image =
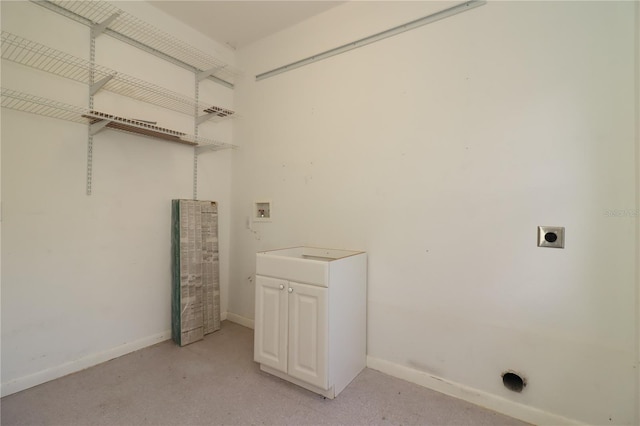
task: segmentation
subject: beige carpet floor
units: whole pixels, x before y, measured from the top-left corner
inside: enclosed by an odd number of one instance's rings
[[[253,330],[225,321],[221,330],[206,337],[203,341],[181,348],[167,341],[79,372],[3,398],[0,403],[2,425],[260,425],[304,425],[337,424],[348,425],[526,425],[520,421],[384,374],[367,368],[334,400],[329,400],[282,380],[262,372],[253,360]]]

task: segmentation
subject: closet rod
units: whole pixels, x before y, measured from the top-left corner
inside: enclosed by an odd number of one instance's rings
[[[396,35],[437,21],[448,17],[486,4],[486,0],[471,0],[466,2],[409,22],[343,45],[306,58],[277,68],[260,74],[256,75],[256,81],[258,81],[331,57]]]

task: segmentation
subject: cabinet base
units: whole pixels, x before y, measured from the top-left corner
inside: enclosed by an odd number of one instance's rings
[[[260,364],[260,369],[265,372],[271,374],[284,380],[288,381],[308,390],[323,396],[329,399],[334,399],[335,396],[334,387],[332,386],[327,390],[322,389],[304,382],[276,369]]]

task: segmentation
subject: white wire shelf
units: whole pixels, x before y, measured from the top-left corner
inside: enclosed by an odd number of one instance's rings
[[[48,8],[86,25],[92,26],[100,24],[117,15],[115,19],[107,26],[105,33],[149,52],[163,57],[179,65],[186,66],[198,71],[207,71],[215,79],[232,87],[235,78],[239,73],[235,68],[175,37],[145,22],[107,2],[101,1],[70,1],[48,0],[30,0],[35,3]]]
[[[102,128],[107,128],[194,146],[199,150],[218,150],[236,147],[230,144],[161,127],[143,121],[121,117],[101,112],[90,110],[40,97],[30,94],[2,87],[1,92],[1,107],[79,123],[88,124],[94,127],[96,133]]]
[[[217,121],[234,116],[234,112],[224,108],[197,103],[194,99],[153,84],[99,65],[92,66],[90,61],[82,59],[29,40],[2,30],[1,38],[2,58],[89,85],[92,68],[94,73],[94,80],[98,84],[105,81],[104,85],[97,87],[117,94],[165,108],[188,115],[192,117],[197,109],[200,114],[204,112],[203,121],[210,119]],[[98,89],[92,88],[92,94]],[[212,111],[217,114],[211,115]]]

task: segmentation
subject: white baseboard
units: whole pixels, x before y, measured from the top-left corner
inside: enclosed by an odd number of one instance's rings
[[[384,360],[367,356],[367,367],[384,373],[457,398],[533,424],[542,425],[582,425],[583,423],[522,404],[495,395],[427,374],[427,373],[397,364]]]
[[[1,389],[0,393],[2,397],[18,392],[43,383],[71,374],[135,351],[155,344],[167,340],[171,338],[171,330],[167,331],[118,346],[114,348],[98,353],[91,354],[76,360],[57,366],[53,367],[22,377],[1,384]]]
[[[224,320],[225,319],[238,324],[249,328],[254,329],[254,320],[229,312],[226,312],[226,313],[222,315]]]

